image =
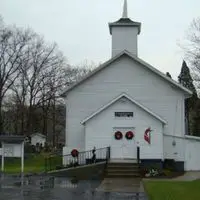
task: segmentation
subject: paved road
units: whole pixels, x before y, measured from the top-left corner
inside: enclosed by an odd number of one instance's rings
[[[0,181],[0,200],[22,200],[20,199],[29,200],[64,200],[68,199],[77,200],[148,200],[145,194],[141,183],[141,179],[106,179],[102,182],[93,180],[94,181],[79,181],[75,183],[72,183],[71,179],[63,177],[56,178],[52,177],[48,177],[32,177],[21,179],[18,177],[6,177]]]
[[[195,180],[200,179],[200,172],[198,171],[189,171],[191,172],[187,172],[183,175],[173,179],[171,180],[184,181],[191,181]]]
[[[146,194],[145,193],[143,185],[142,180],[138,178],[130,179],[132,178],[121,179],[111,178],[107,178],[103,180],[99,187],[96,188],[96,191],[99,192],[107,193],[110,195],[108,199],[120,199],[119,196],[121,196],[121,199],[126,199],[137,200],[146,200],[148,199]]]
[[[105,178],[100,185],[96,190],[98,191],[111,192],[120,192],[137,193],[144,193],[144,189],[143,186],[141,179],[135,178],[134,179],[130,178],[123,179],[109,178]]]

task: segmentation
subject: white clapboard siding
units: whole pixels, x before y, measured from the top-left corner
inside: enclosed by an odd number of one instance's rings
[[[104,69],[75,88],[68,93],[66,100],[66,145],[69,147],[74,147],[85,150],[85,143],[84,126],[80,124],[81,121],[101,107],[122,93],[126,93],[137,101],[142,103],[143,105],[159,115],[167,121],[164,132],[167,134],[174,134],[179,136],[184,135],[184,95],[182,91],[176,88],[169,83],[140,64],[132,60],[128,56],[124,55]]]
[[[97,148],[101,148],[106,147],[111,145],[111,158],[112,156],[112,151],[119,150],[120,152],[120,148],[114,149],[112,145],[112,140],[116,141],[114,138],[114,134],[116,130],[121,131],[123,135],[123,139],[121,141],[117,141],[117,144],[126,144],[130,143],[131,147],[134,147],[130,150],[135,152],[132,157],[137,157],[137,145],[141,146],[141,159],[163,159],[163,123],[145,111],[140,108],[130,101],[122,102],[120,100],[115,103],[87,122],[85,126],[86,142],[86,149],[91,149],[95,146]],[[134,117],[129,119],[118,119],[114,117],[114,112],[119,110],[131,111],[134,113]],[[150,126],[152,130],[151,137],[151,145],[144,141],[144,131]],[[132,140],[128,141],[125,137],[125,132],[130,130],[134,130],[135,136]],[[125,128],[123,131],[123,126]]]

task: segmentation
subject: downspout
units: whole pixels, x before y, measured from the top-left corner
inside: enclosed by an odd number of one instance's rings
[[[68,136],[69,132],[68,134],[68,126],[67,121],[68,117],[67,114],[68,112],[67,111],[68,107],[67,102],[67,97],[65,97],[65,106],[66,104],[65,113],[65,146],[68,147],[69,146],[68,142],[69,142],[68,138],[69,140]]]
[[[163,151],[162,160],[164,164],[165,154],[164,156],[165,152],[164,147],[164,142],[165,128],[165,124],[162,124],[162,131],[163,139],[162,137],[163,143],[162,147],[163,145],[163,150],[162,148]]]
[[[175,116],[173,130],[173,137],[172,146],[175,147],[176,145],[175,137],[176,125],[177,119],[176,121],[178,107],[178,98],[177,98],[175,111],[175,115],[173,116]],[[181,127],[182,127],[182,126],[181,125]],[[181,129],[182,131],[182,128]]]
[[[85,152],[86,150],[86,128],[85,123],[81,125],[85,126],[84,127],[84,148],[83,146]]]

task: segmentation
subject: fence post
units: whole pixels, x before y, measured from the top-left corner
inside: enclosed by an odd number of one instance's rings
[[[45,155],[45,173],[47,173],[47,157]]]
[[[92,151],[92,163],[96,163],[96,147],[94,147]]]
[[[107,147],[106,158],[106,163],[108,163],[108,161],[110,158],[110,147]]]
[[[137,146],[137,162],[139,165],[140,161],[140,148],[141,147]]]
[[[49,157],[49,169],[51,172],[51,154]]]

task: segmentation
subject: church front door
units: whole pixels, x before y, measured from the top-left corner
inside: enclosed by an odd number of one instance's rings
[[[115,128],[113,132],[114,132],[113,134],[111,146],[111,158],[118,159],[136,159],[137,155],[137,150],[136,143],[134,139],[128,140],[125,136],[128,131],[134,132],[134,128]],[[115,133],[117,132],[121,132],[123,136],[121,139],[116,139],[115,137]]]

